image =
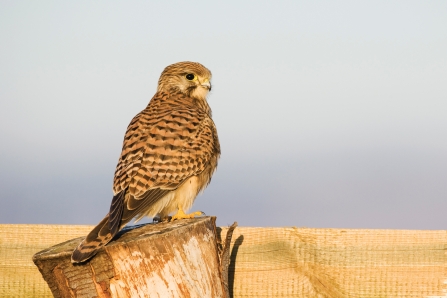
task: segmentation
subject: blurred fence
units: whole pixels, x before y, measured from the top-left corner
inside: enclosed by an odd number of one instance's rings
[[[447,297],[447,231],[332,229],[292,228],[242,228],[237,228],[233,234],[229,280],[232,297],[431,297]],[[86,235],[93,226],[43,225],[0,225],[0,297],[52,297],[51,292],[32,261],[32,256],[37,252],[48,247],[73,238]],[[227,228],[218,229],[224,238]]]

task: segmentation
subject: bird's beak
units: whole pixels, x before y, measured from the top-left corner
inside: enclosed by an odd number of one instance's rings
[[[211,90],[211,83],[208,81],[206,81],[202,83],[201,86],[209,90],[210,92]]]

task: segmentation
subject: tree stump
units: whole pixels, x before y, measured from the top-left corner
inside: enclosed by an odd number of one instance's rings
[[[229,239],[226,239],[222,249],[216,234],[215,217],[203,217],[195,219],[174,221],[170,223],[147,224],[124,229],[94,257],[86,263],[73,265],[70,259],[72,251],[79,244],[83,237],[70,240],[44,250],[34,255],[33,260],[50,288],[54,297],[186,297],[228,297]]]

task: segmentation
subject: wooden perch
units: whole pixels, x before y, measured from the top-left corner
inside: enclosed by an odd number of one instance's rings
[[[229,250],[231,234],[220,253],[216,234],[215,217],[205,217],[196,219],[175,221],[176,222],[143,225],[124,230],[92,259],[84,264],[76,265],[71,264],[70,257],[73,250],[83,237],[73,239],[42,251],[33,256],[33,260],[53,293],[54,297],[180,297],[229,297],[228,280]],[[234,229],[235,225],[229,229]]]

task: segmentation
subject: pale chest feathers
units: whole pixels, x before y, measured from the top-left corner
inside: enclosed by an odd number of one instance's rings
[[[215,166],[213,169],[209,169],[196,176],[190,177],[176,189],[170,192],[137,217],[135,221],[139,220],[146,216],[151,217],[157,216],[163,218],[176,211],[180,205],[183,210],[187,211],[191,208],[197,195],[204,190],[207,185],[210,181],[212,173],[215,169]]]

